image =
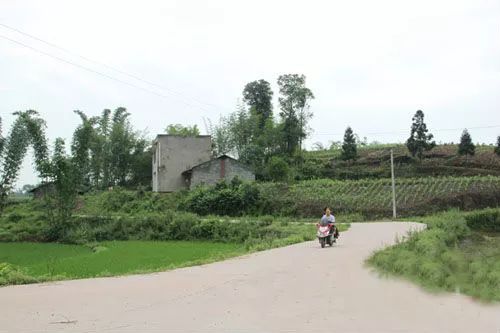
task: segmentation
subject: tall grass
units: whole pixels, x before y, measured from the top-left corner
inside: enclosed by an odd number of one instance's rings
[[[455,210],[427,217],[416,219],[427,224],[427,230],[417,233],[410,233],[405,241],[401,242],[396,245],[377,252],[368,259],[367,263],[375,267],[381,272],[388,274],[402,276],[430,290],[444,290],[453,292],[457,291],[487,301],[500,301],[500,234],[473,232],[467,226],[465,214]]]

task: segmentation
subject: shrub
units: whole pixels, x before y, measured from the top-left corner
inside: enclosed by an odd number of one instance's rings
[[[180,205],[182,209],[202,215],[216,214],[217,215],[237,216],[245,214],[255,213],[258,209],[260,196],[260,192],[258,188],[255,184],[247,183],[242,183],[238,181],[233,181],[229,186],[224,180],[211,187],[201,186],[196,188],[188,193],[182,204]]]
[[[278,181],[284,181],[288,179],[289,178],[290,170],[289,164],[282,158],[277,156],[273,156],[268,163],[268,173],[271,180]]]
[[[471,213],[466,216],[467,225],[474,230],[487,231],[496,232],[500,232],[500,209],[491,209],[483,211]]]
[[[4,263],[0,262],[0,285],[15,284],[23,284],[36,282],[36,279],[26,274],[22,269],[17,266],[8,263]]]

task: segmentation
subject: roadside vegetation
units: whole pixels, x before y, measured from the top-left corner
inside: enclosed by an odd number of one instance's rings
[[[0,285],[29,283],[54,280],[120,275],[158,271],[212,262],[256,251],[279,247],[315,239],[315,227],[312,223],[294,222],[268,217],[235,219],[215,217],[201,218],[193,214],[168,212],[161,217],[122,217],[112,216],[105,218],[94,217],[90,218],[76,217],[67,231],[64,241],[68,244],[54,243],[43,243],[48,229],[41,218],[37,223],[23,225],[32,229],[22,231],[14,230],[10,235],[4,231],[17,224],[1,225],[4,229],[0,243]],[[340,231],[348,229],[348,224],[341,224]]]
[[[377,252],[368,259],[367,263],[382,273],[406,278],[430,290],[441,290],[463,293],[485,301],[500,301],[500,209],[488,209],[466,213],[455,210],[413,220],[427,224],[427,230],[420,232],[411,233],[395,245]]]
[[[0,243],[0,285],[29,283],[56,280],[84,278],[120,275],[135,273],[153,272],[203,263],[222,259],[244,253],[246,248],[238,244],[231,243],[196,242],[180,241],[159,242],[146,241],[111,241],[86,245],[70,245],[50,243]]]

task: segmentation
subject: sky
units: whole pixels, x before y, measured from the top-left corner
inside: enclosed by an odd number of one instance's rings
[[[350,125],[360,138],[366,137],[369,142],[404,142],[408,136],[413,114],[419,109],[424,110],[426,123],[438,142],[457,142],[463,129],[468,128],[474,142],[494,143],[500,132],[500,0],[423,0],[279,1],[264,0],[242,1],[230,0],[57,1],[0,0],[0,113],[6,133],[13,121],[12,112],[35,108],[47,122],[47,133],[52,143],[57,136],[69,140],[80,119],[72,112],[78,109],[95,116],[106,108],[127,107],[136,130],[144,130],[152,138],[172,123],[196,125],[205,133],[205,122],[217,123],[219,117],[235,110],[245,83],[263,78],[271,83],[274,91],[274,114],[279,113],[277,79],[280,74],[297,73],[307,76],[306,84],[316,95],[310,106],[314,116],[309,124],[313,131],[305,144],[311,148],[315,142],[327,143],[341,140],[346,127]],[[38,182],[32,164],[32,157],[27,156],[17,185]],[[54,47],[11,29],[16,29],[59,47]]]

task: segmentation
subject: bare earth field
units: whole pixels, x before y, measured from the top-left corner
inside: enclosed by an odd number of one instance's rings
[[[78,280],[0,288],[0,332],[318,332],[500,332],[500,305],[483,305],[465,296],[450,294],[431,294],[405,281],[380,277],[364,266],[363,261],[375,249],[393,243],[397,235],[402,236],[411,228],[423,228],[419,223],[365,223],[351,225],[350,230],[342,234],[338,245],[331,248],[320,249],[318,242],[309,242],[258,253],[217,263],[154,274],[109,278]]]

